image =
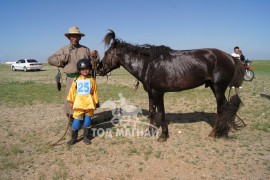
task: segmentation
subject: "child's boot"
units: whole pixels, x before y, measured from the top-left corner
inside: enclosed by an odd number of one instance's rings
[[[76,143],[78,135],[78,130],[76,130],[72,129],[71,132],[71,139],[66,143],[69,145],[74,145]]]
[[[84,127],[83,139],[84,143],[88,145],[91,144],[90,136],[91,126],[87,127]]]

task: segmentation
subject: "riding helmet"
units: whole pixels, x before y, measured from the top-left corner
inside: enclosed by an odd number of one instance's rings
[[[82,59],[78,61],[77,64],[77,70],[79,71],[83,69],[87,68],[91,69],[92,67],[92,66],[89,60],[87,59]]]

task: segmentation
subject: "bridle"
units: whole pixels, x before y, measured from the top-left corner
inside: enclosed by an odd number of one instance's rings
[[[110,59],[106,59],[106,61],[105,62],[101,61],[100,62],[98,66],[100,66],[100,63],[102,65],[101,72],[105,66],[107,69],[115,69],[120,67],[120,64],[115,64],[114,66],[113,61],[112,55]],[[115,50],[114,51],[113,49],[114,53],[116,53]]]

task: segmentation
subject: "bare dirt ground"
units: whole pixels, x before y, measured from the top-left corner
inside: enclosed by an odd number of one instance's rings
[[[92,144],[87,146],[81,140],[73,146],[67,146],[68,136],[56,146],[52,147],[48,144],[59,139],[63,133],[67,121],[62,111],[62,103],[47,104],[37,103],[30,105],[9,107],[4,104],[0,105],[1,120],[0,127],[0,161],[0,179],[270,179],[270,152],[269,99],[259,97],[261,93],[270,94],[268,77],[258,75],[253,82],[245,82],[240,95],[245,105],[238,114],[248,125],[239,131],[231,131],[228,139],[213,139],[208,137],[215,119],[216,106],[214,97],[209,89],[200,87],[190,92],[176,93],[168,93],[165,98],[166,118],[169,123],[170,137],[167,142],[161,143],[150,137],[129,136],[125,137],[116,136],[115,132],[110,136],[97,136],[92,139]],[[141,108],[146,117],[148,102],[146,94],[140,85],[137,93],[126,99],[128,104]],[[123,70],[118,75],[113,73],[107,85],[118,84],[129,87],[133,87],[135,80],[122,74]],[[94,123],[106,122],[112,118],[111,110],[99,108],[96,112]],[[98,77],[98,83],[106,83],[106,78]],[[144,116],[138,120],[147,122]]]

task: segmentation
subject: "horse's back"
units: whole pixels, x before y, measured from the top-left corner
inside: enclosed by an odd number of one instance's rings
[[[233,60],[230,55],[222,51],[217,49],[206,48],[204,49],[182,50],[174,50],[171,52],[171,56],[166,59],[157,61],[152,64],[152,78],[158,80],[151,82],[152,86],[160,89],[164,89],[167,91],[177,91],[189,89],[197,87],[202,85],[209,81],[215,83],[222,82],[226,82],[230,80],[233,76],[234,68]]]

